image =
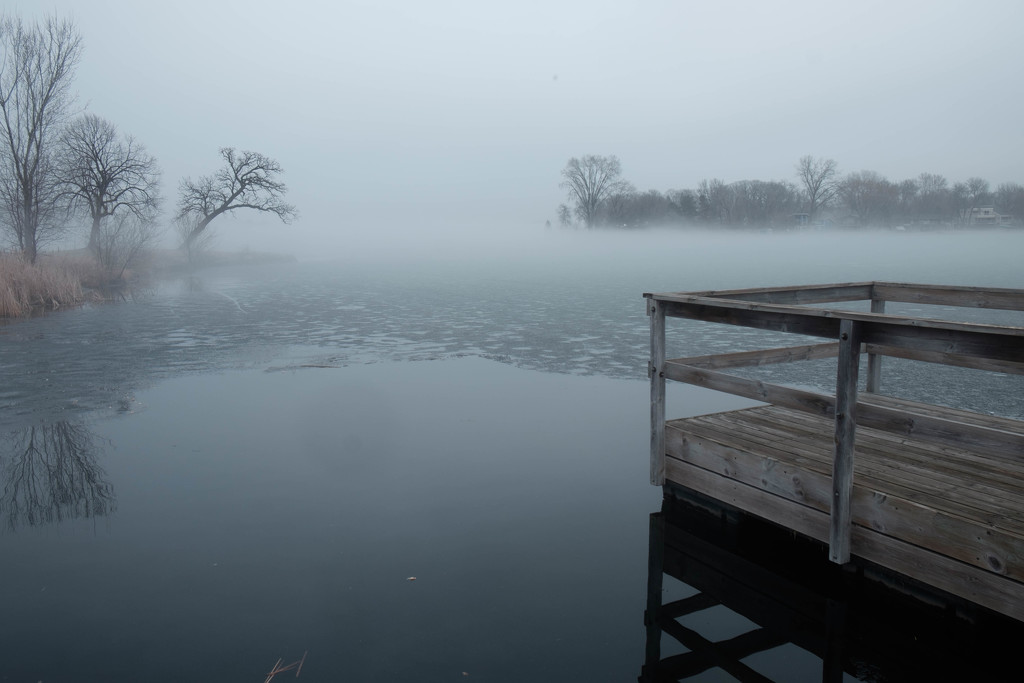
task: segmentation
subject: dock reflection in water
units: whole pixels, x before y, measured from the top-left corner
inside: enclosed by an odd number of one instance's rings
[[[24,429],[0,433],[0,525],[13,532],[20,526],[33,526],[60,521],[109,515],[116,507],[114,491],[97,459],[102,441],[85,424],[67,421],[39,424]]]
[[[829,562],[825,546],[676,488],[677,497],[668,492],[660,512],[651,515],[645,662],[638,680],[642,683],[688,680],[791,681],[874,681],[1019,680],[1019,647],[1024,637],[1024,624],[981,608],[886,575],[869,566],[849,570]]]

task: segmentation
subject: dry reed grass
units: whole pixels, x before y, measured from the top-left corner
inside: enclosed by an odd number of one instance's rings
[[[202,254],[191,262],[181,250],[147,250],[132,259],[133,270],[104,268],[88,250],[81,249],[40,254],[36,265],[26,264],[17,253],[0,251],[0,318],[20,317],[44,310],[51,310],[76,306],[87,300],[101,300],[117,287],[190,271],[202,267],[295,261],[291,256],[247,251],[235,254],[211,252]]]
[[[279,658],[270,672],[268,673],[264,683],[270,683],[277,674],[289,671],[293,669],[297,669],[294,677],[298,678],[305,661],[308,651],[305,651],[301,659],[294,662],[286,666],[282,666],[283,659]]]
[[[17,254],[0,253],[0,317],[21,317],[38,310],[63,308],[80,304],[84,299],[81,276],[74,269],[59,261],[42,261],[34,265],[25,263]]]

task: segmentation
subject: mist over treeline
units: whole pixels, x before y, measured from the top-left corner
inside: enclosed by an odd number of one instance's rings
[[[169,217],[163,212],[160,165],[139,139],[120,130],[115,123],[79,108],[74,82],[85,44],[74,20],[52,14],[36,21],[0,12],[0,241],[15,250],[28,265],[34,265],[43,246],[87,241],[86,266],[94,270],[87,278],[107,282],[120,280],[139,254],[153,243],[170,223],[189,258],[209,244],[211,222],[240,210],[269,214],[288,224],[297,215],[296,207],[284,200],[288,187],[279,179],[284,170],[276,160],[255,151],[220,147],[221,166],[211,174],[179,179],[177,204]]]
[[[564,227],[617,228],[671,227],[760,228],[826,227],[845,228],[882,227],[899,228],[1024,227],[1024,186],[1010,181],[993,188],[987,180],[976,176],[953,182],[940,174],[924,172],[913,178],[892,181],[876,171],[866,170],[842,173],[834,159],[802,156],[792,168],[791,179],[728,181],[717,178],[703,179],[696,188],[640,191],[623,176],[621,163],[616,156],[589,155],[571,158],[562,171],[562,185],[568,200],[558,207],[558,223]]]
[[[409,125],[413,118],[389,120],[377,130],[368,119],[331,129],[371,143],[335,147],[330,155],[290,137],[275,144],[273,130],[327,131],[324,125],[276,125],[292,119],[260,107],[270,124],[247,136],[251,144],[290,154],[288,181],[304,199],[305,222],[295,231],[279,231],[278,220],[289,224],[297,215],[278,159],[253,150],[226,146],[245,138],[234,123],[246,105],[227,96],[218,106],[193,107],[195,127],[164,126],[179,131],[161,141],[157,127],[149,126],[146,140],[127,131],[146,129],[147,100],[138,96],[134,107],[119,108],[100,98],[105,111],[92,111],[96,89],[124,90],[124,80],[97,69],[104,79],[87,81],[80,98],[76,88],[78,67],[103,61],[88,52],[75,20],[54,15],[32,20],[6,10],[0,16],[0,248],[31,264],[41,249],[65,248],[99,265],[104,279],[112,280],[131,270],[139,255],[160,243],[180,246],[188,257],[209,247],[229,216],[244,212],[243,239],[246,247],[350,253],[375,239],[421,254],[424,245],[455,252],[475,240],[494,240],[497,233],[522,233],[524,224],[550,217],[554,224],[627,228],[654,226],[754,227],[833,226],[1020,226],[1024,210],[1024,188],[1014,182],[993,186],[983,178],[951,179],[931,172],[893,181],[873,171],[845,172],[832,159],[804,157],[794,165],[783,161],[777,178],[733,181],[710,176],[693,188],[640,190],[624,176],[618,157],[586,156],[572,159],[562,172],[567,200],[552,217],[554,183],[546,179],[564,157],[586,143],[565,139],[563,125],[549,124],[562,146],[518,153],[514,148],[545,139],[534,134],[505,148],[482,165],[467,155],[436,151],[477,147],[457,125],[443,142],[427,125]],[[548,104],[570,101],[580,80],[553,78],[546,63],[524,102],[532,102],[542,87]],[[792,143],[793,149],[845,149],[831,134],[822,144]],[[413,140],[431,143],[408,154],[408,163],[394,164]],[[163,174],[156,149],[170,157],[173,177]],[[295,105],[288,117],[330,110]],[[459,109],[469,122],[488,121],[480,112]],[[180,142],[203,137],[201,155]],[[497,139],[490,124],[479,126],[481,139]],[[478,183],[471,192],[459,188],[470,173]],[[724,145],[720,157],[737,154]],[[901,155],[914,156],[910,146]]]

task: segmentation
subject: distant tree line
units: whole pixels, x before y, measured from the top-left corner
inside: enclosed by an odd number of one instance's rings
[[[83,41],[73,21],[53,16],[33,23],[14,15],[0,15],[0,236],[29,263],[35,263],[41,247],[79,232],[87,241],[88,250],[110,275],[118,279],[135,256],[160,233],[160,166],[143,145],[108,120],[75,110],[74,76],[83,52]],[[277,177],[284,171],[276,161],[256,152],[221,148],[223,165],[217,173],[180,182],[178,207],[174,218],[182,244],[190,252],[209,235],[208,226],[218,216],[241,209],[272,213],[286,223],[296,216],[295,207],[283,201],[286,187]]]
[[[943,176],[925,172],[914,178],[894,182],[871,170],[840,174],[835,160],[804,155],[795,165],[794,182],[783,180],[745,180],[728,183],[718,178],[705,179],[694,189],[639,191],[623,178],[618,157],[589,155],[570,159],[563,170],[561,187],[566,190],[567,202],[558,206],[559,223],[564,226],[635,228],[658,226],[702,226],[732,228],[752,227],[761,228],[824,225],[841,227],[960,226],[1024,225],[1024,185],[1006,182],[993,190],[985,179],[974,177],[952,184]]]

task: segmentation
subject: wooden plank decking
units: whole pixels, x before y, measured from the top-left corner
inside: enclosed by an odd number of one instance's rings
[[[852,496],[852,554],[1024,621],[1024,465],[991,458],[986,453],[945,447],[872,429],[859,429]],[[666,476],[669,480],[825,542],[829,537],[833,436],[833,421],[773,406],[768,406],[667,422]]]
[[[1024,329],[884,316],[873,299],[872,314],[806,309],[789,304],[862,297],[880,293],[905,300],[936,299],[961,305],[1022,310],[1024,292],[1003,289],[988,293],[976,289],[860,284],[719,293],[649,295],[651,313],[835,337],[837,343],[669,360],[664,360],[664,320],[652,321],[652,482],[683,486],[830,545],[832,559],[841,564],[859,557],[1024,622],[1024,422],[866,392],[857,392],[857,370],[862,352],[1016,373],[1023,373]],[[836,395],[830,396],[724,374],[725,368],[836,356],[840,358]],[[770,405],[711,415],[664,421],[664,380],[683,381],[760,400]],[[872,389],[878,389],[878,361],[867,379]]]

